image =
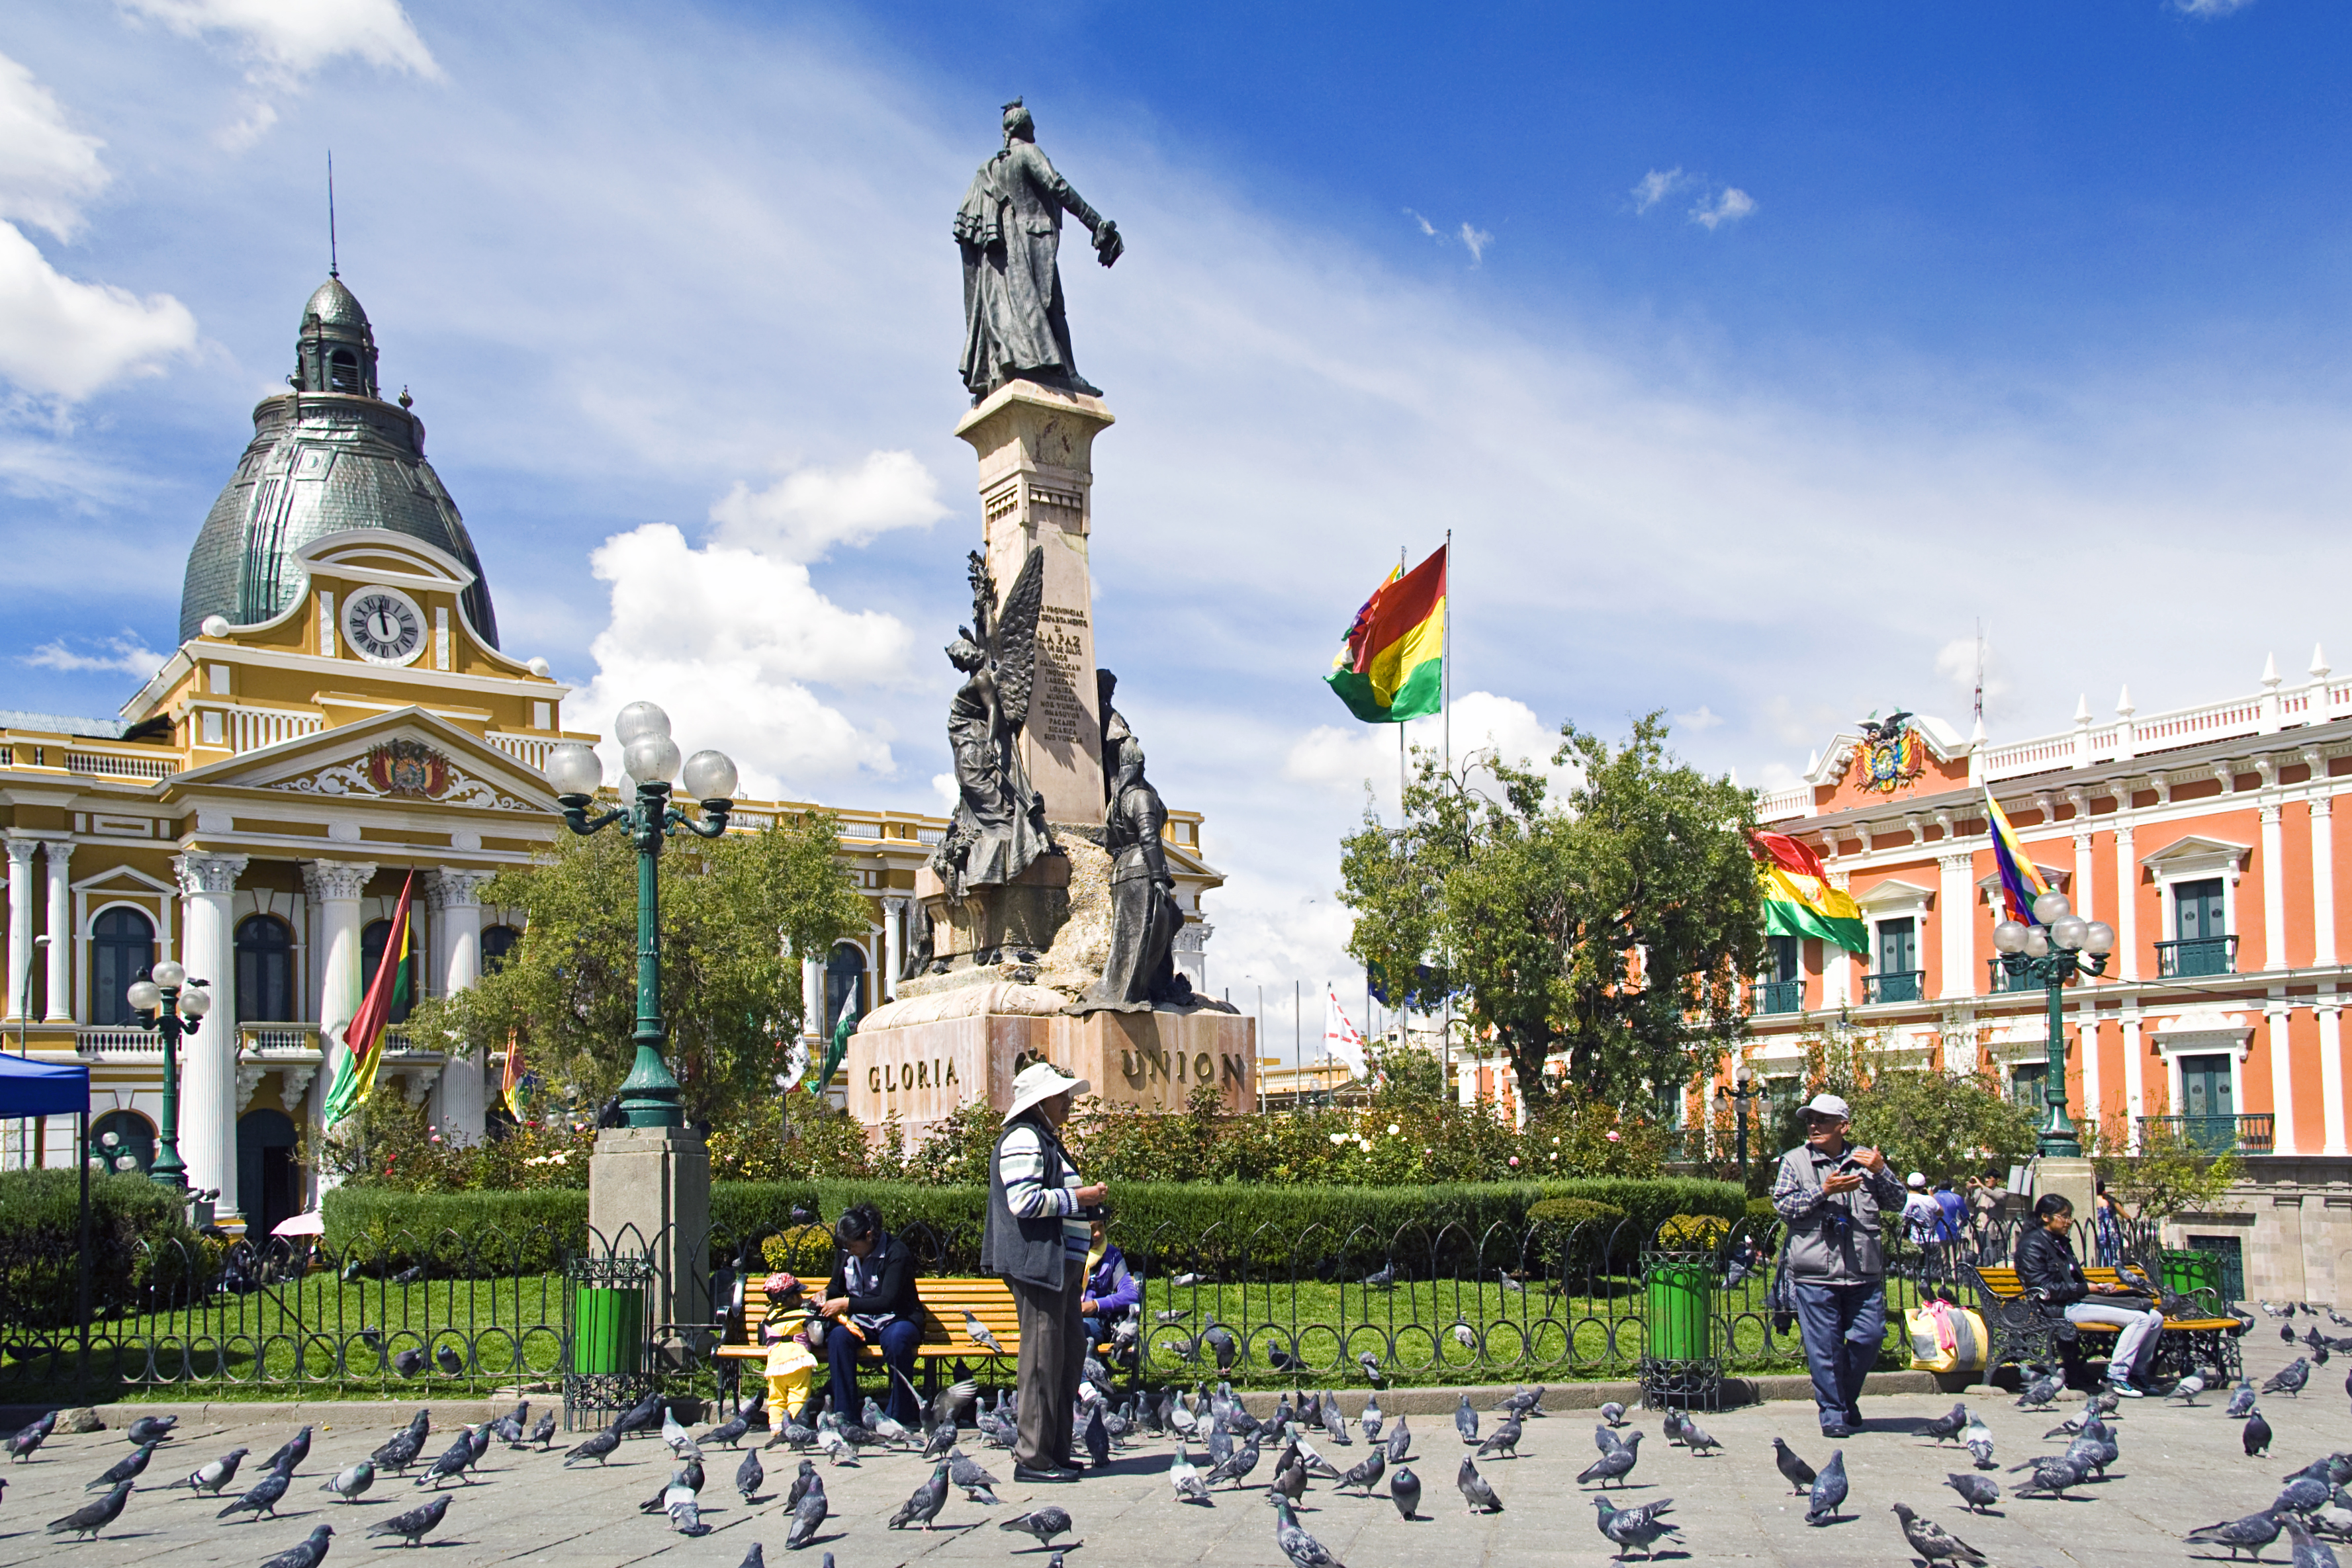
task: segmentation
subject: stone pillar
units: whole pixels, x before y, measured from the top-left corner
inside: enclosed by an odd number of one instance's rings
[[[34,880],[33,861],[39,841],[11,837],[5,841],[8,857],[8,935],[5,984],[6,1017],[14,1019],[25,1016],[31,1003],[24,993],[34,947]]]
[[[1973,854],[1949,853],[1939,856],[1940,889],[1938,896],[1941,933],[1942,999],[1959,998],[1973,996],[1979,982],[1974,954],[1975,918],[1972,880]]]
[[[2142,1021],[2136,1004],[2127,1004],[2120,1020],[2124,1051],[2126,1109],[2128,1124],[2126,1130],[2130,1147],[2137,1151],[2139,1134],[2138,1119],[2145,1113],[2144,1096],[2144,1043],[2142,1038]]]
[[[904,964],[905,924],[910,899],[898,895],[886,895],[881,901],[884,916],[884,952],[882,983],[882,995],[886,1000],[896,1001],[898,995],[898,978]]]
[[[2081,1114],[2093,1119],[2104,1119],[2105,1109],[2102,1095],[2099,1018],[2093,994],[2086,989],[2078,1000],[2075,1010],[2082,1066]]]
[[[2346,1122],[2346,1078],[2340,1014],[2342,1003],[2339,991],[2333,985],[2321,988],[2315,1000],[2318,1024],[2325,1136],[2324,1155],[2339,1157],[2352,1152],[2347,1146]]]
[[[71,912],[71,889],[68,867],[74,846],[70,841],[48,841],[44,848],[47,897],[46,928],[51,943],[47,950],[46,1014],[48,1022],[70,1023],[75,1019],[72,1003],[74,962],[76,947]]]
[[[2337,961],[2334,889],[2335,873],[2332,845],[2332,798],[2322,794],[2309,800],[2309,815],[2314,946],[2312,963],[2315,967],[2334,966]]]
[[[650,1305],[658,1324],[698,1324],[709,1320],[708,1287],[709,1167],[706,1145],[689,1128],[619,1128],[599,1133],[591,1162],[589,1248],[593,1256],[646,1256],[658,1273]],[[678,1341],[691,1336],[663,1333],[660,1340],[668,1359],[676,1361]]]
[[[435,966],[444,996],[472,988],[479,978],[481,916],[479,891],[495,874],[487,871],[444,868],[429,873],[425,893],[433,915]],[[481,1055],[450,1056],[439,1078],[440,1108],[438,1120],[445,1136],[474,1142],[484,1136],[486,1119],[485,1062]]]
[[[2092,832],[2085,827],[2074,834],[2074,867],[2073,884],[2074,913],[2087,921],[2096,918]],[[2076,792],[2078,821],[2088,823],[2087,801]]]
[[[987,559],[1001,593],[1008,591],[1033,547],[1045,551],[1045,596],[1038,626],[1037,680],[1021,744],[1029,778],[1045,800],[1048,821],[1095,823],[1103,816],[1104,798],[1088,561],[1092,442],[1114,419],[1101,400],[1013,381],[964,415],[954,433],[973,445],[978,460]]]
[[[2136,858],[2134,829],[2126,823],[2115,829],[2117,886],[2115,918],[2110,922],[2117,933],[2117,950],[2120,959],[2119,979],[2128,981],[2139,979],[2139,951],[2137,936],[2137,889],[2140,868]],[[2128,786],[2125,795],[2128,804]]]
[[[2292,1068],[2289,1048],[2290,1009],[2282,988],[2274,988],[2266,1005],[2267,1040],[2270,1056],[2275,1133],[2273,1154],[2289,1155],[2299,1152],[2294,1127],[2294,1104]]]
[[[174,857],[173,863],[183,896],[181,958],[190,981],[208,980],[213,1007],[196,1033],[182,1040],[179,1146],[191,1188],[218,1189],[215,1213],[224,1226],[241,1216],[236,1138],[237,1035],[232,916],[236,880],[248,864],[247,857],[194,852]]]
[[[2285,920],[2285,869],[2283,846],[2282,806],[2274,801],[2259,807],[2263,883],[2264,968],[2275,974],[2288,969]]]
[[[826,1040],[824,968],[821,959],[804,955],[801,959],[803,1010],[803,1038],[810,1044],[812,1068],[820,1065]]]
[[[320,968],[319,1038],[321,1059],[314,1088],[322,1100],[346,1051],[344,1033],[358,1009],[362,993],[361,898],[365,885],[377,870],[373,864],[320,860],[303,862],[305,888],[317,920],[316,962]]]

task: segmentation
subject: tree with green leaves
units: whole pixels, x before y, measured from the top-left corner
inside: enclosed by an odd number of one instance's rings
[[[1639,719],[1619,747],[1567,724],[1553,763],[1576,770],[1576,782],[1555,802],[1543,774],[1476,752],[1452,774],[1425,751],[1404,798],[1404,825],[1391,830],[1368,813],[1361,828],[1343,841],[1341,899],[1357,914],[1349,950],[1387,977],[1417,977],[1403,1005],[1434,1011],[1449,989],[1466,1002],[1469,1026],[1507,1050],[1523,1102],[1533,1110],[1561,1090],[1612,1104],[1663,1103],[1744,1035],[1740,985],[1762,965],[1761,904],[1747,837],[1755,826],[1754,793],[1680,763],[1666,750],[1667,725],[1654,713]],[[1545,1062],[1564,1053],[1567,1069],[1558,1086],[1546,1077]]]
[[[2110,1197],[2134,1218],[2159,1220],[2206,1207],[2227,1193],[2242,1174],[2234,1147],[2219,1150],[2175,1124],[2160,1120],[2144,1124],[2137,1149],[2130,1147],[2128,1118],[2118,1117],[2104,1122],[2084,1116],[2079,1123],[2097,1177],[2106,1183]]]
[[[835,938],[867,924],[866,903],[835,859],[836,824],[828,813],[814,813],[709,841],[680,837],[666,843],[660,862],[660,953],[670,1061],[690,1120],[715,1121],[746,1102],[771,1095],[782,1043],[800,1032],[803,1003],[798,953],[826,951]],[[484,1053],[520,1040],[529,1064],[559,1101],[593,1106],[614,1090],[634,1061],[636,852],[625,834],[565,835],[530,867],[499,874],[485,890],[484,900],[523,915],[523,937],[504,961],[471,988],[420,1004],[408,1027],[415,1039],[448,1040],[452,1050]]]

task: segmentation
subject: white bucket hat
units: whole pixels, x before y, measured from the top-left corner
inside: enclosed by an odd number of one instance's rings
[[[1815,1095],[1803,1108],[1806,1112],[1844,1120],[1851,1119],[1851,1110],[1846,1101],[1837,1095],[1824,1092]]]
[[[1013,1082],[1013,1099],[1005,1113],[1005,1119],[1010,1121],[1042,1102],[1066,1092],[1074,1096],[1087,1093],[1091,1087],[1088,1081],[1066,1075],[1048,1061],[1035,1061],[1017,1074]]]
[[[1924,1173],[1915,1171],[1909,1174],[1906,1179],[1907,1186],[1914,1189],[1925,1190],[1928,1183]]]

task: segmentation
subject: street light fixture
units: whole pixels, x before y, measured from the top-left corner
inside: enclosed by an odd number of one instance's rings
[[[660,706],[642,701],[627,704],[614,722],[625,768],[622,804],[591,819],[593,794],[603,780],[603,766],[590,747],[572,741],[551,747],[544,768],[572,831],[584,837],[616,822],[624,825],[638,852],[635,1061],[620,1088],[622,1117],[628,1127],[681,1127],[684,1122],[679,1087],[663,1058],[667,1030],[660,1002],[657,865],[665,838],[683,830],[704,839],[717,839],[726,829],[739,775],[732,761],[718,750],[702,750],[683,762],[685,793],[700,802],[699,821],[671,806],[672,780],[681,776],[680,749],[670,737],[670,721]]]
[[[1748,1171],[1748,1141],[1747,1119],[1747,1104],[1751,1099],[1761,1100],[1765,1092],[1755,1086],[1756,1074],[1752,1066],[1743,1062],[1734,1072],[1734,1087],[1727,1089],[1718,1083],[1717,1090],[1717,1101],[1730,1107],[1735,1122],[1738,1160],[1744,1189]]]
[[[160,1150],[148,1173],[154,1183],[185,1191],[188,1186],[185,1169],[178,1152],[179,1042],[183,1037],[196,1034],[213,1002],[204,980],[189,980],[182,965],[168,959],[154,965],[148,977],[135,980],[125,993],[140,1028],[163,1036],[165,1055]]]
[[[2047,1157],[2078,1158],[2083,1151],[2074,1127],[2066,1115],[2062,987],[2079,974],[2103,975],[2116,936],[2105,922],[2086,921],[2074,914],[2066,895],[2053,889],[2036,897],[2032,906],[2033,925],[2005,918],[1993,927],[1992,943],[2014,989],[2028,980],[2042,985],[2046,991],[2048,1027],[2044,1094],[2048,1113],[2039,1134],[2038,1154]]]

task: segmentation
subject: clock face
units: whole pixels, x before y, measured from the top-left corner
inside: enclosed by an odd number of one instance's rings
[[[342,632],[355,653],[369,662],[385,664],[405,664],[414,659],[422,648],[425,625],[421,609],[405,594],[393,589],[377,587],[357,590],[346,602],[341,617]]]

